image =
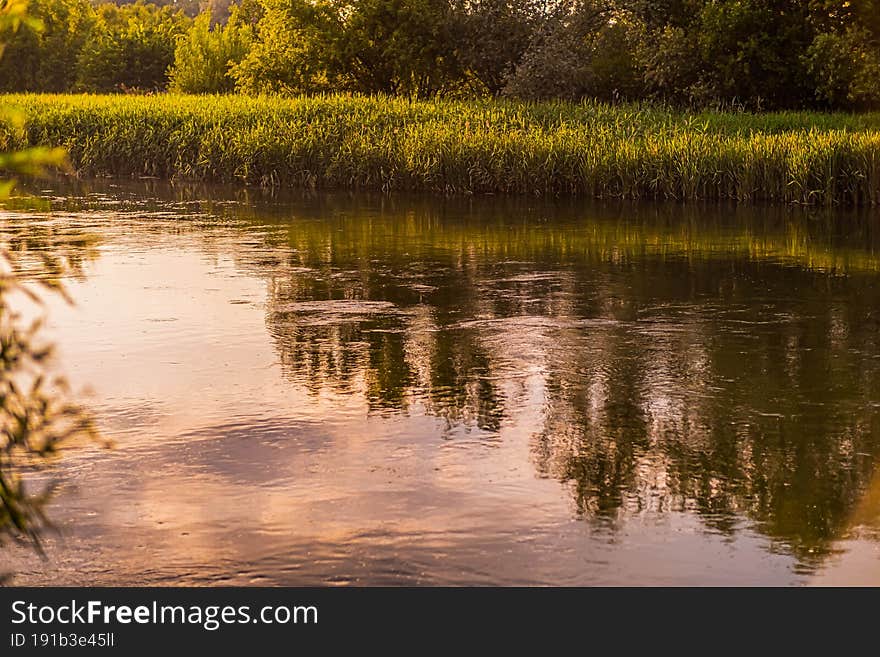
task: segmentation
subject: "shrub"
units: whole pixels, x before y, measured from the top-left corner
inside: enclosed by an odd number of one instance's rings
[[[58,92],[70,90],[75,81],[76,70],[69,63],[76,60],[95,21],[94,11],[87,0],[30,0],[28,10],[31,21],[22,25],[20,30],[6,35],[5,55],[0,61],[0,90],[9,91]]]
[[[818,35],[811,45],[805,57],[805,63],[810,74],[814,77],[816,96],[830,106],[860,109],[880,107],[880,46],[871,42],[870,34],[864,29],[851,28],[842,33],[825,33]]]
[[[227,93],[235,90],[235,79],[230,70],[242,61],[250,51],[251,35],[251,26],[239,23],[234,9],[229,21],[225,26],[218,24],[211,28],[211,15],[207,12],[200,14],[187,32],[178,42],[175,50],[174,65],[170,73],[170,89],[186,93]]]
[[[118,7],[109,4],[99,7],[95,26],[79,54],[77,66],[77,84],[81,90],[105,92],[130,90],[159,91],[166,89],[169,81],[169,70],[173,64],[177,37],[184,33],[190,21],[182,12],[175,12],[169,7],[158,8],[154,5],[140,3]]]
[[[536,37],[509,78],[504,91],[505,95],[530,99],[560,98],[574,100],[587,97],[607,101],[638,98],[642,93],[644,75],[638,55],[641,37],[641,24],[628,13],[610,11],[605,3],[588,0],[581,0],[569,11],[560,11],[544,24],[543,29]]]

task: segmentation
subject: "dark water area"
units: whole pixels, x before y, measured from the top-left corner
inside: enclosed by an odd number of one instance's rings
[[[30,277],[47,276],[43,254],[61,257],[71,266],[65,282],[74,307],[52,297],[39,313],[47,317],[47,335],[58,345],[57,370],[70,379],[115,447],[71,444],[50,470],[61,486],[49,511],[59,530],[47,537],[47,560],[6,546],[0,569],[15,571],[17,584],[769,584],[880,583],[880,225],[877,214],[746,207],[610,204],[524,199],[282,194],[144,182],[93,181],[32,184],[35,197],[0,210],[0,229]]]

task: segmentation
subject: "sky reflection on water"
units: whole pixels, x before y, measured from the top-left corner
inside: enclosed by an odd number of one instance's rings
[[[73,445],[56,467],[66,485],[52,509],[63,535],[50,539],[49,562],[19,552],[8,554],[20,584],[401,584],[550,584],[879,583],[880,478],[874,471],[880,451],[879,240],[869,218],[796,214],[781,210],[613,206],[510,200],[449,200],[332,195],[283,197],[152,184],[94,183],[76,188],[54,185],[52,211],[21,207],[3,214],[2,229],[34,276],[43,266],[28,254],[64,250],[76,268],[67,285],[77,307],[48,306],[50,336],[59,344],[59,366],[87,396],[115,450]]]

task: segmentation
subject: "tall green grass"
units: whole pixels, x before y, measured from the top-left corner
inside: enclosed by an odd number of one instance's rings
[[[0,106],[19,109],[28,120],[24,134],[0,123],[0,147],[51,144],[67,147],[74,167],[84,175],[151,176],[264,185],[476,193],[569,194],[602,197],[696,200],[730,200],[811,204],[880,205],[880,115],[785,113],[755,115],[742,113],[682,113],[666,109],[553,102],[536,104],[499,101],[411,101],[406,99],[335,96],[287,99],[228,96],[72,96],[0,95]]]

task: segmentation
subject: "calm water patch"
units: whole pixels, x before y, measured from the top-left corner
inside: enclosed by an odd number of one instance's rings
[[[34,199],[1,211],[0,229],[31,277],[49,275],[41,255],[63,258],[71,267],[66,283],[75,307],[54,298],[47,304],[48,334],[58,345],[57,367],[83,392],[113,450],[72,444],[52,470],[62,485],[50,512],[60,531],[48,539],[48,560],[7,548],[4,556],[20,584],[698,584],[880,583],[880,231],[874,216],[710,207],[607,205],[515,199],[440,199],[337,194],[274,196],[259,192],[143,183],[42,183]]]

